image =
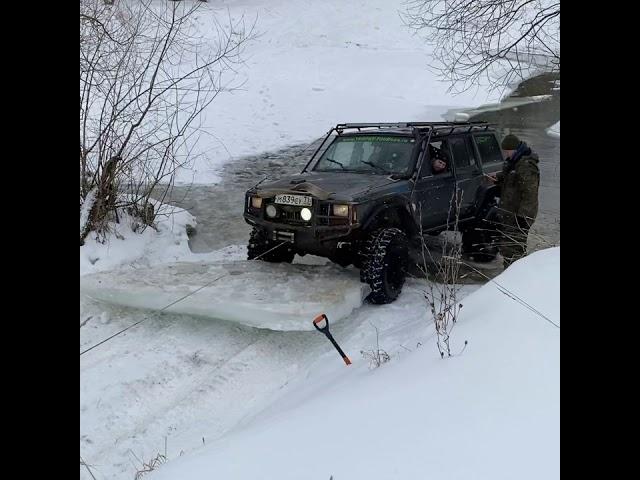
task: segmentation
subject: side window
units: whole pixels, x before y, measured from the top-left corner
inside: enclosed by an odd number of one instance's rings
[[[463,169],[471,166],[471,159],[466,144],[465,139],[461,137],[451,138],[450,143],[455,165],[457,169]]]
[[[425,177],[433,175],[446,175],[451,173],[451,164],[448,144],[446,140],[439,140],[435,141],[431,141],[428,146],[427,156],[426,157],[422,169],[421,177]],[[442,162],[434,166],[434,160],[439,160]],[[437,167],[441,167],[438,170]]]
[[[502,163],[503,161],[502,153],[499,145],[494,135],[490,134],[479,134],[474,136],[477,147],[483,164]]]
[[[466,136],[465,140],[470,157],[471,161],[471,164],[475,167],[479,168],[480,167],[480,163],[478,159],[477,160],[477,155],[475,149],[471,136]]]

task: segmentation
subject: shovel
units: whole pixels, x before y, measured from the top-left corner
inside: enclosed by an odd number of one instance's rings
[[[313,324],[316,329],[327,337],[336,349],[342,358],[346,365],[350,365],[351,361],[336,342],[329,330],[329,322],[328,318],[325,314],[321,314],[313,320]]]

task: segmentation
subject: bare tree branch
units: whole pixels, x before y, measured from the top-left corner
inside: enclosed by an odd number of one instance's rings
[[[244,47],[254,36],[254,24],[247,24],[244,17],[233,19],[229,16],[225,25],[212,16],[212,39],[202,37],[196,21],[203,4],[190,2],[116,1],[107,4],[102,0],[80,0],[80,203],[92,190],[96,196],[87,226],[81,234],[81,244],[90,230],[101,232],[114,217],[117,222],[120,210],[143,214],[147,226],[158,212],[149,217],[151,193],[160,186],[168,191],[178,170],[189,166],[192,162],[203,112],[219,94],[239,87],[235,82],[236,65],[240,65]]]
[[[459,93],[487,81],[491,89],[502,89],[516,81],[521,81],[534,71],[541,69],[547,72],[557,72],[560,68],[560,3],[553,0],[407,0],[405,10],[402,15],[406,25],[423,37],[425,41],[433,47],[430,69],[452,85],[449,90]]]

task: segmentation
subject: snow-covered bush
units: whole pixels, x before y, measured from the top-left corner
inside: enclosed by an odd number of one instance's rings
[[[380,348],[379,339],[379,331],[377,327],[372,324],[372,325],[376,332],[376,343],[375,348],[368,350],[364,350],[360,352],[363,357],[364,358],[369,361],[370,368],[377,368],[391,360],[390,355],[384,350]]]
[[[455,218],[452,231],[448,231],[440,237],[442,241],[442,255],[437,259],[423,239],[422,244],[422,269],[426,284],[424,295],[427,304],[429,315],[434,324],[436,334],[438,350],[442,358],[452,356],[450,341],[450,335],[463,305],[459,301],[462,259],[462,252],[461,243],[457,240],[458,228],[458,223],[462,198],[454,193],[451,198],[448,218]]]
[[[90,231],[101,231],[115,218],[118,222],[118,210],[126,208],[145,225],[151,225],[156,215],[150,208],[151,194],[163,199],[172,184],[178,168],[188,166],[195,158],[194,148],[198,138],[200,114],[220,92],[230,90],[234,64],[238,63],[244,45],[251,36],[251,29],[247,29],[242,18],[223,25],[216,22],[208,28],[216,33],[216,39],[210,42],[197,32],[199,2],[154,2],[150,0],[128,1],[80,0],[80,196],[84,201],[91,193],[92,199],[81,212],[81,245]]]

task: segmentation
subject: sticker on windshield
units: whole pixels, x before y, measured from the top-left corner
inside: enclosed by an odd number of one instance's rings
[[[414,138],[404,137],[378,136],[372,136],[368,135],[366,136],[355,136],[341,137],[341,141],[346,142],[364,141],[369,142],[379,142],[402,143],[412,143],[416,140]]]

